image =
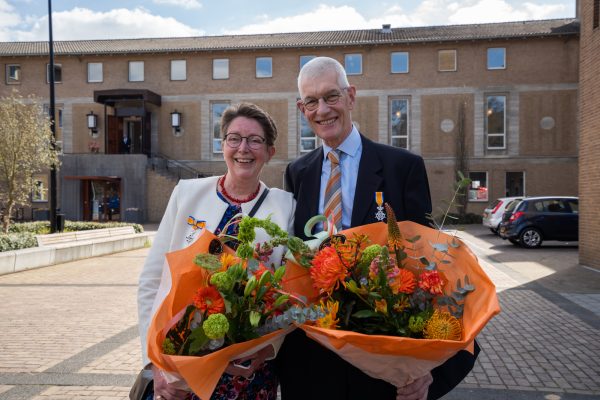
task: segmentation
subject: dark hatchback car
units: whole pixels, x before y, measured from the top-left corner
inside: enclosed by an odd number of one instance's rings
[[[505,213],[499,227],[499,235],[504,239],[508,239],[511,243],[520,245],[529,248],[539,247],[544,240],[573,241],[578,241],[578,227],[579,221],[577,197],[530,197],[519,202],[512,210]]]

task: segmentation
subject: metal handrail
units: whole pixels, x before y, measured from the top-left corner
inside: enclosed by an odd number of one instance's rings
[[[168,171],[171,175],[180,179],[184,179],[197,178],[206,176],[206,174],[191,167],[177,160],[171,159],[164,155],[160,153],[152,153],[150,160],[152,170],[164,170]]]

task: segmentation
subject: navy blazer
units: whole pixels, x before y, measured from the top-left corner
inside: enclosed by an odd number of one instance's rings
[[[396,400],[396,388],[383,380],[374,379],[311,339],[298,329],[287,336],[278,354],[276,363],[281,386],[282,400],[363,400],[367,399]],[[425,166],[422,158],[406,150],[374,142],[361,135],[362,148],[351,222],[351,227],[377,222],[375,217],[376,211],[375,192],[380,191],[384,193],[384,201],[391,205],[399,221],[408,220],[429,226],[426,214],[431,212],[431,199]],[[294,225],[295,235],[303,237],[305,223],[318,212],[323,151],[320,147],[289,164],[285,173],[286,190],[292,192],[297,202]],[[472,369],[476,356],[463,351],[432,371],[434,381],[430,387],[428,399],[437,399],[455,387]]]

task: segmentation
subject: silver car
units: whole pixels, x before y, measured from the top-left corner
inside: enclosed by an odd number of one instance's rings
[[[493,202],[489,204],[487,208],[484,210],[483,215],[482,224],[490,229],[494,234],[498,234],[498,229],[499,225],[502,220],[502,216],[505,211],[508,204],[516,200],[519,201],[523,199],[523,196],[519,196],[515,197],[507,197],[499,198]]]

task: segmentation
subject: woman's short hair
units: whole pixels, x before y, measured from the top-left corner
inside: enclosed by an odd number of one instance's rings
[[[269,146],[273,146],[277,137],[277,128],[275,123],[271,116],[265,111],[256,105],[251,103],[240,103],[238,104],[232,105],[223,112],[221,119],[221,135],[223,139],[229,126],[234,119],[238,117],[245,117],[257,121],[261,126],[264,132],[267,145]]]

